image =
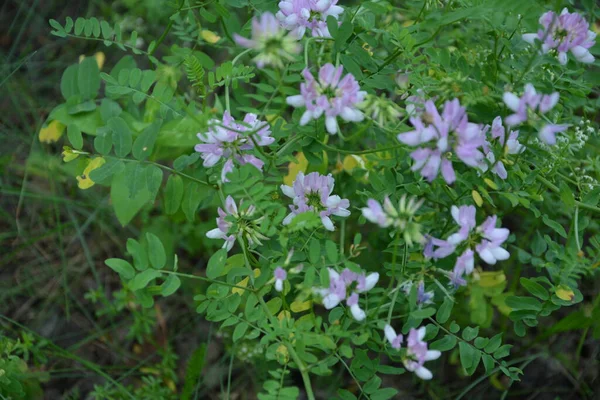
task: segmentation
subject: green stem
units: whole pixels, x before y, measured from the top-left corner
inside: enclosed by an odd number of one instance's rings
[[[187,278],[200,280],[211,283],[239,289],[246,290],[252,292],[256,292],[256,290],[251,288],[241,286],[221,281],[214,280],[207,278],[195,275],[188,274],[164,270],[159,271],[167,274],[179,276]]]
[[[560,189],[552,183],[547,179],[540,175],[536,175],[535,178],[541,183],[545,186],[552,191],[556,193],[560,193]],[[595,206],[590,205],[576,200],[575,203],[579,208],[585,209],[600,214],[600,208]]]
[[[315,400],[309,375],[306,367],[298,355],[293,347],[289,342],[285,342],[286,347],[292,358],[297,365],[302,377],[305,388],[306,393],[308,400]]]
[[[390,325],[392,317],[392,315],[397,298],[398,294],[400,291],[400,286],[404,283],[399,279],[398,283],[395,289],[394,288],[394,292],[388,313],[387,320],[387,324]],[[405,243],[403,259],[402,266],[401,275],[403,275],[407,257],[407,246],[409,246]],[[394,259],[393,264],[394,264],[393,269],[395,272],[395,261]],[[392,276],[392,279],[394,279],[394,276]],[[394,255],[394,257],[396,253],[395,251]]]
[[[156,42],[155,46],[149,54],[149,55],[153,55],[156,50],[162,42],[163,42],[167,35],[170,31],[174,23],[174,19],[170,18],[167,26],[160,37],[159,38]],[[174,15],[180,12],[183,7],[184,3],[186,2],[182,0],[181,3],[178,8],[176,13],[172,15]]]

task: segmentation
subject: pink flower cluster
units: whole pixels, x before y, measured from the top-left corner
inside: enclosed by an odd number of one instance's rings
[[[420,171],[421,175],[431,182],[436,178],[440,170],[445,181],[450,184],[456,180],[456,175],[451,160],[445,155],[453,149],[460,161],[471,167],[479,167],[484,157],[480,148],[484,145],[485,139],[484,132],[479,125],[468,122],[465,108],[460,105],[458,98],[445,103],[441,115],[431,100],[425,103],[425,110],[423,114],[411,117],[410,121],[415,129],[398,135],[398,140],[406,145],[420,147],[409,155],[415,162],[411,169],[415,171]]]
[[[570,51],[576,60],[585,63],[593,63],[595,59],[589,50],[595,43],[596,32],[589,30],[589,24],[579,13],[569,13],[567,8],[564,8],[559,16],[551,11],[546,12],[540,17],[539,22],[542,27],[537,33],[529,33],[523,35],[523,39],[527,42],[533,44],[536,39],[542,41],[542,52],[547,53],[551,50],[556,50],[558,53],[558,60],[563,65],[567,63],[567,52]]]
[[[343,217],[348,217],[350,214],[349,208],[350,204],[348,200],[332,194],[335,182],[331,174],[325,176],[315,172],[305,175],[301,172],[299,172],[292,186],[281,185],[281,189],[285,195],[293,199],[293,205],[290,205],[291,212],[283,221],[284,226],[290,224],[296,215],[309,211],[318,213],[325,228],[330,231],[334,231],[335,228],[330,217],[332,215]]]
[[[332,16],[337,20],[344,9],[337,5],[338,0],[284,0],[279,3],[279,10],[276,15],[277,18],[285,28],[291,30],[293,35],[299,39],[303,37],[307,29],[310,30],[313,37],[331,37],[326,21],[328,16]]]
[[[491,128],[491,140],[484,143],[483,148],[487,160],[491,167],[491,171],[502,179],[506,179],[508,174],[504,165],[500,158],[497,159],[492,149],[492,142],[497,142],[502,148],[502,154],[517,154],[522,153],[526,148],[518,142],[519,131],[511,130],[507,137],[506,130],[502,123],[502,118],[498,116],[493,121]],[[484,173],[488,168],[488,163],[483,162],[480,168]],[[489,131],[490,127],[486,126],[483,131]]]
[[[424,380],[431,380],[433,375],[430,370],[424,367],[424,362],[437,359],[441,356],[441,352],[437,350],[429,350],[427,343],[423,341],[427,330],[424,326],[417,329],[411,329],[407,338],[407,350],[403,363],[407,370],[413,372],[420,378]],[[399,334],[388,324],[384,328],[384,334],[393,349],[400,350],[403,340],[403,336]]]
[[[220,177],[223,182],[229,182],[226,174],[234,170],[234,159],[241,165],[250,164],[261,170],[265,162],[247,152],[255,147],[255,143],[259,146],[267,146],[276,140],[270,136],[271,132],[268,123],[258,120],[255,114],[246,114],[242,124],[236,122],[231,116],[229,111],[225,111],[222,121],[216,120],[211,121],[209,131],[204,133],[198,133],[197,136],[203,143],[195,146],[195,151],[201,153],[204,167],[214,167],[221,159],[225,160]]]
[[[493,265],[498,261],[508,259],[510,255],[508,251],[500,246],[507,240],[510,231],[506,228],[496,228],[497,216],[489,216],[482,224],[476,228],[476,210],[474,206],[452,206],[451,211],[452,217],[459,226],[459,231],[451,235],[445,240],[430,237],[424,252],[425,257],[437,259],[444,258],[452,254],[461,243],[467,242],[466,248],[457,259],[451,277],[451,281],[455,287],[467,284],[462,276],[471,274],[474,268],[474,253],[470,246],[476,242],[475,250],[486,263]]]
[[[312,120],[319,119],[324,113],[327,131],[331,134],[337,134],[338,128],[337,116],[348,122],[361,122],[364,118],[363,113],[357,108],[358,104],[364,101],[366,95],[366,91],[361,91],[358,83],[352,74],[347,74],[342,78],[343,66],[336,67],[328,63],[321,67],[319,72],[317,81],[307,68],[302,73],[305,79],[300,88],[301,94],[287,97],[287,104],[297,108],[305,106],[306,110],[299,121],[302,127]]]
[[[508,116],[505,121],[508,126],[514,126],[526,122],[531,118],[530,113],[538,113],[541,115],[545,114],[551,110],[557,105],[559,98],[559,93],[555,92],[549,95],[537,93],[532,84],[526,84],[524,94],[520,97],[510,92],[505,92],[503,96],[504,103],[515,113]],[[555,135],[567,129],[571,125],[563,124],[544,124],[538,133],[541,140],[550,145],[554,145],[556,141]]]
[[[359,294],[369,291],[375,286],[379,278],[379,273],[372,273],[368,275],[356,273],[346,268],[340,273],[329,267],[329,278],[330,284],[329,288],[318,289],[315,291],[323,297],[323,304],[326,309],[332,309],[345,300],[347,305],[350,309],[353,318],[358,321],[363,321],[367,314],[359,307]]]

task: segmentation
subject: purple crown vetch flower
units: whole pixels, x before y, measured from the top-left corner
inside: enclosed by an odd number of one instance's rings
[[[338,0],[284,0],[279,3],[279,10],[276,14],[276,17],[286,29],[292,30],[291,34],[299,39],[303,37],[307,29],[310,29],[312,37],[331,37],[326,21],[328,16],[333,16],[336,20],[343,11],[343,8],[337,5]]]
[[[254,59],[259,68],[270,65],[281,68],[283,65],[283,61],[291,61],[294,59],[293,55],[299,53],[301,48],[295,37],[282,28],[280,23],[271,12],[267,12],[258,17],[253,18],[252,23],[252,35],[250,40],[234,33],[234,38],[237,44],[244,47],[254,49],[258,53]]]
[[[421,175],[430,181],[436,178],[440,170],[445,181],[450,184],[457,180],[452,163],[445,154],[453,150],[462,162],[472,167],[479,167],[484,156],[480,149],[484,143],[484,133],[479,125],[468,122],[466,112],[457,99],[445,103],[441,116],[432,100],[425,102],[425,111],[422,115],[410,117],[410,121],[415,129],[398,135],[398,140],[410,146],[420,147],[411,153],[411,157],[415,162],[411,169],[415,171],[420,171]]]
[[[388,324],[386,324],[384,328],[384,333],[386,338],[390,344],[394,349],[399,350],[401,347],[403,341],[403,337],[401,334],[397,334],[395,330]]]
[[[287,278],[287,273],[283,268],[279,267],[277,267],[274,272],[275,284],[275,289],[280,293],[283,289],[283,284],[284,282]]]
[[[424,367],[424,362],[437,359],[441,356],[441,352],[437,350],[428,350],[428,346],[426,342],[423,341],[426,331],[425,326],[418,329],[411,329],[407,338],[407,350],[406,357],[403,362],[406,369],[416,374],[420,378],[424,380],[429,380],[432,378],[432,374],[430,370]]]
[[[233,246],[237,237],[244,237],[250,245],[261,244],[261,240],[268,240],[268,238],[260,233],[257,224],[261,222],[264,216],[254,219],[252,218],[256,209],[253,205],[242,211],[238,211],[238,207],[232,197],[228,196],[225,202],[225,210],[218,208],[218,217],[216,218],[217,228],[211,230],[206,233],[206,236],[212,239],[221,239],[226,240],[222,247],[229,251]]]
[[[242,124],[236,122],[231,116],[229,112],[225,111],[222,121],[216,120],[210,121],[209,131],[204,133],[198,133],[197,136],[203,143],[195,146],[195,151],[200,152],[204,167],[213,167],[222,159],[226,160],[221,173],[222,182],[228,182],[226,175],[234,169],[234,159],[241,165],[250,164],[262,171],[263,161],[247,152],[255,147],[255,143],[259,146],[266,146],[274,142],[270,130],[269,125],[265,122],[258,120],[255,114],[246,114]],[[252,132],[252,139],[249,134],[244,132]]]
[[[367,200],[367,207],[361,209],[364,217],[368,220],[379,225],[380,227],[385,228],[393,225],[403,236],[408,245],[412,246],[413,242],[423,243],[425,240],[424,236],[420,233],[421,227],[414,219],[416,213],[422,204],[424,200],[419,200],[415,197],[411,197],[407,202],[407,196],[405,193],[401,198],[398,204],[398,208],[395,208],[387,195],[384,199],[383,206],[377,201],[373,199]]]
[[[548,112],[555,107],[559,99],[559,93],[555,92],[549,95],[537,93],[533,85],[527,83],[523,94],[520,98],[512,92],[505,92],[503,96],[504,103],[514,112],[505,119],[505,123],[509,126],[517,125],[532,119],[532,117],[535,123],[535,114],[536,112],[542,115]],[[561,124],[546,124],[540,129],[539,134],[540,139],[553,146],[556,142],[555,134],[567,129],[571,125]]]
[[[498,116],[493,121],[491,128],[491,140],[485,142],[483,147],[487,162],[483,162],[479,168],[485,173],[488,169],[488,162],[491,167],[491,171],[502,179],[506,179],[508,174],[502,160],[503,156],[510,154],[518,154],[524,151],[525,147],[518,142],[519,131],[511,130],[507,138],[505,128],[502,123],[502,118]],[[492,149],[492,142],[496,142],[502,147],[502,151],[497,160],[497,158]],[[490,126],[486,126],[484,130],[489,131]]]
[[[540,17],[539,22],[543,27],[536,33],[523,34],[523,39],[527,42],[533,44],[536,39],[542,41],[542,52],[547,53],[552,50],[556,50],[558,54],[558,60],[563,65],[567,63],[567,52],[570,51],[577,60],[584,63],[594,63],[594,56],[588,51],[595,43],[596,33],[590,30],[588,22],[579,13],[569,13],[565,7],[559,16],[551,11],[546,12]]]
[[[343,199],[336,195],[331,195],[334,187],[334,179],[331,174],[325,176],[315,172],[305,175],[301,172],[299,172],[292,186],[281,185],[281,189],[285,195],[293,199],[293,205],[290,205],[291,212],[283,221],[283,225],[288,225],[296,215],[306,212],[317,212],[325,228],[330,231],[334,231],[335,228],[330,217],[332,215],[343,217],[347,217],[351,214],[348,208],[350,204],[348,199]]]
[[[474,268],[474,253],[471,246],[476,243],[475,250],[480,257],[487,263],[493,265],[498,261],[509,259],[510,253],[500,246],[507,240],[510,231],[506,228],[496,228],[497,216],[489,216],[480,226],[476,227],[476,210],[474,206],[452,206],[451,211],[452,217],[460,227],[459,231],[451,235],[445,240],[431,238],[430,243],[425,250],[424,255],[429,258],[445,258],[454,252],[459,245],[465,242],[468,244],[462,254],[457,258],[454,269],[450,275],[451,283],[455,286],[461,286],[467,283],[462,277],[471,274]],[[433,246],[438,246],[434,251]]]
[[[334,308],[344,300],[346,300],[346,304],[350,309],[353,318],[358,321],[363,321],[367,314],[360,308],[359,301],[359,294],[366,292],[372,289],[378,281],[379,277],[379,273],[372,273],[368,275],[356,273],[346,268],[340,273],[329,267],[329,278],[330,284],[329,288],[316,289],[316,292],[323,297],[323,305],[328,310]]]
[[[320,68],[317,80],[307,68],[302,73],[306,81],[300,85],[301,94],[287,97],[287,104],[297,108],[305,106],[306,110],[300,119],[300,125],[305,125],[313,119],[319,119],[324,113],[327,131],[331,134],[336,134],[338,130],[337,117],[341,117],[346,122],[359,122],[364,119],[364,115],[358,108],[358,104],[364,101],[366,95],[366,91],[361,91],[358,83],[352,74],[347,74],[342,78],[343,66],[335,67],[329,63]]]

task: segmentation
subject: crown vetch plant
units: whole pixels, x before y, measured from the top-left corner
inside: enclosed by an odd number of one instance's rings
[[[398,389],[382,387],[381,375],[413,373],[422,380],[435,380],[440,369],[467,382],[466,376],[502,373],[513,383],[524,373],[509,357],[511,347],[529,341],[527,334],[555,310],[581,302],[580,281],[595,273],[600,250],[598,218],[600,199],[597,125],[589,120],[599,105],[594,99],[595,37],[584,11],[555,13],[541,2],[420,2],[397,7],[391,2],[344,3],[334,0],[285,0],[277,4],[228,0],[194,6],[184,0],[160,38],[141,49],[118,28],[96,20],[51,21],[55,36],[96,38],[129,53],[104,73],[91,57],[66,69],[60,86],[64,99],[47,117],[68,127],[63,156],[77,172],[81,190],[97,185],[109,187],[117,219],[124,226],[165,214],[162,232],[147,235],[123,257],[106,261],[145,308],[179,290],[205,319],[219,325],[225,341],[258,349],[246,362],[261,358],[270,370],[257,390],[259,399],[305,398],[397,398]],[[221,36],[183,34],[190,21],[199,21],[209,29],[224,29]],[[512,329],[503,332],[499,317],[504,316]],[[347,390],[346,380],[354,380],[356,391]],[[537,29],[537,17],[542,28],[535,34],[519,34]],[[450,363],[453,352],[461,362]]]

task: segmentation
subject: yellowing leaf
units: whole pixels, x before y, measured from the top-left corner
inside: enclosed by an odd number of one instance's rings
[[[64,146],[63,149],[62,155],[63,159],[63,161],[67,163],[79,157],[80,153],[77,153],[73,151],[73,149],[68,146]]]
[[[89,174],[94,170],[102,166],[107,161],[101,157],[97,157],[90,161],[84,171],[82,175],[76,177],[78,184],[79,189],[87,189],[93,186],[96,183],[90,179]]]
[[[282,321],[284,319],[291,319],[291,314],[289,311],[285,310],[280,312],[277,317],[279,321]]]
[[[309,300],[302,302],[298,301],[294,301],[294,302],[290,304],[290,308],[293,312],[297,313],[305,311],[310,309],[312,302]]]
[[[478,207],[481,207],[483,204],[483,200],[481,196],[478,191],[474,190],[472,192],[472,197]]]
[[[498,187],[495,182],[488,178],[485,178],[484,181],[491,189],[496,190],[498,189]]]
[[[104,53],[102,52],[96,52],[94,56],[96,60],[99,70],[102,70],[106,57]]]
[[[289,360],[289,353],[287,348],[284,344],[280,344],[282,345],[279,345],[276,351],[277,358],[282,364],[286,364]]]
[[[57,141],[64,133],[65,129],[65,125],[56,120],[53,120],[47,125],[42,128],[39,133],[39,138],[40,142],[47,143],[52,143]]]
[[[236,286],[247,287],[249,280],[249,276],[243,279],[243,280],[236,284]],[[241,288],[237,287],[233,288],[232,289],[232,293],[239,294],[240,296],[243,295],[243,294],[245,290]],[[254,276],[255,278],[259,277],[261,273],[260,268],[259,270],[258,268],[253,270]]]
[[[209,30],[202,30],[200,33],[202,38],[207,42],[211,44],[218,42],[221,38],[213,32]]]
[[[559,285],[561,286],[558,286],[555,292],[556,296],[562,300],[567,301],[571,301],[574,299],[575,295],[573,291],[568,287],[563,285]]]
[[[366,169],[365,162],[364,158],[361,157],[356,155],[348,155],[343,159],[342,166],[343,170],[347,172],[347,173],[351,173],[355,168]]]
[[[291,186],[293,183],[296,177],[299,172],[306,172],[308,165],[308,161],[302,152],[300,152],[295,156],[299,163],[290,162],[288,166],[288,175],[285,176],[283,180],[285,185]]]
[[[104,53],[102,52],[99,52],[95,53],[94,57],[98,66],[99,70],[101,70],[104,64],[106,57]],[[86,58],[84,55],[80,55],[79,58],[79,63],[80,63]]]
[[[479,285],[482,287],[492,287],[500,285],[506,281],[506,277],[503,271],[485,271],[479,273]]]

